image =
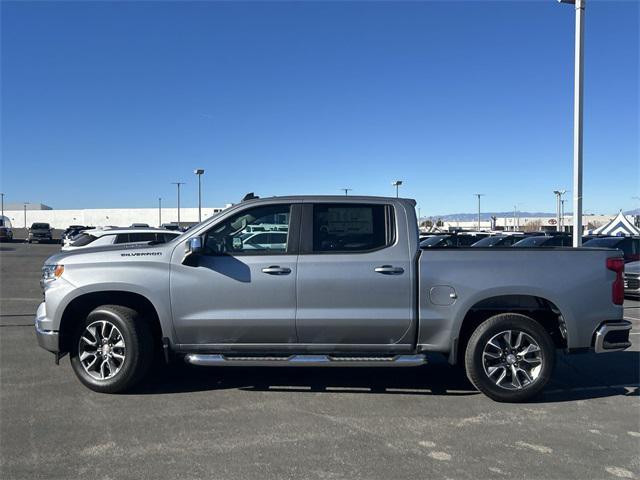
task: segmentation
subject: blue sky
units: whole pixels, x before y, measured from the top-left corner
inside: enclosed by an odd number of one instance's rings
[[[203,198],[208,207],[237,201],[249,190],[262,196],[290,194],[338,194],[341,187],[351,187],[354,194],[392,195],[391,180],[403,179],[402,195],[417,199],[423,215],[475,211],[474,192],[484,192],[483,210],[511,210],[516,203],[523,210],[555,211],[554,188],[571,189],[574,13],[573,6],[541,1],[368,3],[100,2],[2,2],[2,187],[7,202],[43,202],[56,208],[153,207],[161,195],[166,206],[175,205],[175,181],[186,181],[181,202],[186,206],[197,205],[197,182],[192,169],[204,167]],[[589,1],[586,12],[584,206],[590,214],[639,207],[639,194],[639,2]]]

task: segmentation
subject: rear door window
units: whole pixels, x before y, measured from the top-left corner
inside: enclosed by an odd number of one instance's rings
[[[386,247],[393,242],[393,231],[391,227],[391,208],[384,205],[346,204],[314,204],[313,209],[313,253],[336,252],[366,252]]]

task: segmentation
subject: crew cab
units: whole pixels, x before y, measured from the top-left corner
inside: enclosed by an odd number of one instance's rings
[[[27,239],[28,243],[37,242],[51,242],[53,237],[52,236],[52,229],[48,223],[33,223],[28,230],[28,235]]]
[[[414,200],[378,197],[295,196],[260,199],[248,195],[248,199],[199,224],[170,242],[158,245],[101,247],[51,256],[43,267],[44,302],[39,306],[34,326],[40,346],[55,353],[56,361],[69,352],[72,368],[82,383],[96,391],[113,393],[129,389],[144,377],[156,352],[200,366],[353,366],[406,367],[424,365],[430,352],[446,354],[451,364],[461,363],[474,386],[497,401],[525,401],[540,392],[553,374],[556,350],[610,352],[628,348],[631,324],[623,319],[623,260],[620,251],[601,249],[545,248],[486,248],[420,249]],[[285,233],[287,239],[245,244],[246,234],[263,228]]]

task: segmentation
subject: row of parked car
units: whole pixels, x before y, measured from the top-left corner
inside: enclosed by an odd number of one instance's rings
[[[536,247],[559,247],[572,245],[572,235],[560,232],[546,232],[493,234],[481,232],[428,235],[421,236],[421,248],[457,248],[464,247],[481,248]],[[640,237],[622,236],[596,236],[592,235],[582,237],[584,247],[603,248],[610,248],[622,250],[624,254],[626,263],[640,260]]]

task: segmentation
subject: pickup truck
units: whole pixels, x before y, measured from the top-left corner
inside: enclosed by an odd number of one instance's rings
[[[33,223],[28,230],[28,236],[27,240],[29,244],[35,241],[40,242],[44,241],[48,242],[52,242],[52,229],[48,223]]]
[[[557,350],[611,352],[629,348],[630,323],[623,320],[623,258],[617,250],[578,248],[505,248],[420,249],[414,200],[400,198],[316,196],[277,197],[261,199],[248,195],[242,202],[197,225],[168,243],[131,246],[110,246],[54,255],[46,261],[41,282],[45,297],[36,314],[35,329],[40,346],[55,353],[56,362],[68,352],[74,373],[85,386],[98,392],[115,393],[130,389],[144,377],[154,359],[182,359],[190,364],[202,366],[348,366],[405,367],[424,365],[432,352],[444,353],[451,364],[462,364],[473,385],[495,401],[524,401],[539,393],[552,376]],[[286,243],[276,235],[274,243],[243,244],[248,231],[286,232]]]

